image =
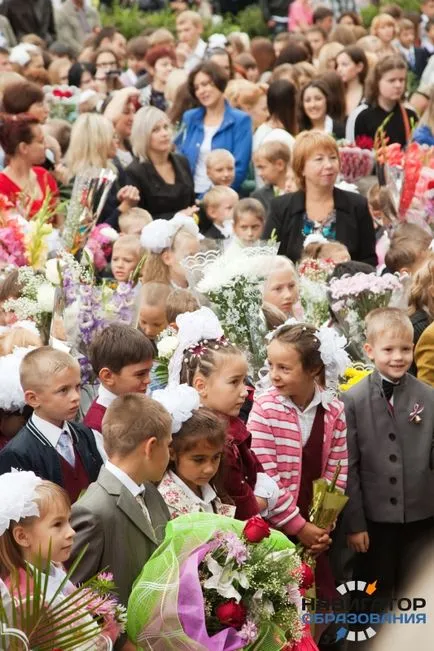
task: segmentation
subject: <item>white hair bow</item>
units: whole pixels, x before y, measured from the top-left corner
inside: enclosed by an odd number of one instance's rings
[[[19,471],[12,469],[13,470],[0,476],[0,537],[10,526],[11,522],[18,522],[25,517],[39,516],[39,508],[35,501],[36,495],[36,488],[42,483],[42,479],[36,476],[34,472],[30,471]]]
[[[217,317],[211,309],[207,307],[202,307],[194,312],[189,312],[179,315],[176,319],[176,323],[178,327],[178,345],[169,363],[169,385],[175,386],[179,385],[184,352],[187,349],[206,339],[219,339],[225,334]]]
[[[193,218],[178,212],[171,220],[157,219],[148,224],[142,229],[141,236],[141,243],[142,247],[154,253],[158,254],[171,246],[175,236],[180,229],[186,230],[195,237],[199,238],[199,229]]]
[[[197,391],[192,387],[186,384],[181,384],[178,386],[170,386],[162,390],[153,391],[152,398],[164,406],[172,418],[172,433],[175,434],[181,429],[183,423],[187,421],[192,417],[193,411],[200,407],[200,397]]]

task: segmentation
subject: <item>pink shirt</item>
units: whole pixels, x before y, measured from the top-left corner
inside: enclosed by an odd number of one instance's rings
[[[302,2],[301,0],[295,0],[289,5],[288,18],[288,31],[300,31],[300,26],[311,25],[313,21],[313,11],[309,3]]]

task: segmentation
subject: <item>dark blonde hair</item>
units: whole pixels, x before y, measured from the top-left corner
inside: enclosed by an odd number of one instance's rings
[[[116,398],[110,405],[105,413],[102,423],[102,432],[104,440],[104,447],[109,457],[115,454],[121,457],[125,457],[133,453],[139,445],[148,439],[155,437],[158,441],[170,436],[172,424],[172,418],[164,407],[156,401],[143,394],[135,393],[128,393]]]
[[[379,84],[383,76],[387,73],[393,70],[398,69],[408,71],[408,66],[400,54],[393,54],[380,59],[368,75],[365,93],[367,103],[371,105],[378,105],[379,89]]]
[[[22,550],[20,546],[15,540],[13,534],[14,529],[18,524],[25,527],[30,527],[37,521],[42,519],[48,514],[53,503],[60,504],[69,512],[71,508],[70,498],[67,493],[63,488],[56,484],[47,480],[43,480],[36,488],[36,495],[34,501],[39,506],[39,516],[34,516],[22,519],[18,522],[12,522],[9,527],[0,538],[0,578],[4,580],[20,568],[25,569],[26,565],[23,556]]]
[[[195,296],[188,290],[178,288],[180,289],[173,289],[169,294],[166,301],[166,317],[168,324],[175,323],[175,322],[178,315],[199,310],[200,306],[199,302]]]
[[[424,311],[428,316],[430,321],[434,319],[434,298],[433,294],[434,288],[434,256],[430,256],[430,258],[417,270],[412,279],[408,303],[408,313],[411,315],[418,311]]]
[[[198,342],[196,347],[184,351],[183,363],[180,375],[180,382],[193,386],[193,382],[196,375],[200,373],[203,377],[208,378],[218,369],[220,364],[225,357],[236,355],[244,355],[239,349],[224,337],[220,339],[211,339]]]
[[[325,370],[320,351],[320,341],[317,335],[318,333],[316,328],[308,324],[300,323],[293,325],[285,325],[274,334],[272,341],[277,341],[281,343],[293,346],[300,357],[301,364],[304,371],[315,373],[320,384],[324,387],[324,374]]]
[[[235,226],[242,215],[248,212],[253,213],[256,218],[263,224],[265,224],[266,213],[264,207],[262,203],[256,199],[252,198],[244,198],[239,201],[236,205],[233,212],[233,222]],[[276,143],[269,143],[272,144],[278,144]]]

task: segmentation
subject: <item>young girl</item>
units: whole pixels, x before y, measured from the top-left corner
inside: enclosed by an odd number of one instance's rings
[[[143,228],[141,236],[141,244],[149,253],[143,267],[142,276],[142,282],[162,282],[175,287],[188,288],[188,282],[181,262],[185,257],[196,254],[199,249],[199,230],[193,219],[179,213],[170,220],[155,220]]]
[[[379,58],[398,53],[392,43],[397,34],[397,25],[395,20],[391,15],[383,13],[375,16],[371,24],[370,33],[381,40],[381,48],[379,51]]]
[[[231,517],[235,512],[235,506],[223,502],[229,500],[219,485],[219,470],[223,454],[226,434],[224,421],[220,419],[211,411],[200,406],[200,398],[196,390],[186,384],[178,387],[155,391],[152,397],[166,408],[173,417],[172,440],[170,451],[170,464],[158,487],[169,509],[172,518],[185,514],[196,512],[212,512]]]
[[[404,106],[403,101],[405,93],[407,77],[407,66],[401,55],[395,54],[379,59],[373,70],[365,90],[366,103],[360,105],[350,114],[347,121],[345,138],[350,142],[354,142],[362,136],[369,138],[373,144],[378,130],[381,125],[388,140],[389,144],[399,143],[404,147],[408,144],[411,135],[412,123],[418,120],[417,114],[411,109]]]
[[[344,138],[344,129],[342,124],[331,117],[333,98],[332,93],[327,83],[321,79],[314,79],[303,88],[301,92],[299,109],[300,111],[300,130],[318,129],[338,138]]]
[[[251,437],[239,415],[248,393],[245,383],[247,372],[247,363],[242,352],[226,339],[217,318],[209,308],[203,307],[198,311],[180,315],[176,321],[178,328],[178,346],[169,364],[169,386],[184,383],[194,387],[199,393],[201,404],[223,418],[227,425],[222,472],[223,487],[236,506],[235,518],[245,520],[261,512],[264,516],[277,499],[277,487],[274,481],[269,481],[256,457],[250,449]]]
[[[302,259],[318,259],[327,260],[337,264],[350,261],[351,259],[348,249],[344,244],[336,241],[329,241],[321,235],[315,235],[307,237],[304,243],[303,250]]]
[[[348,357],[341,346],[336,333],[326,327],[316,330],[313,326],[302,324],[286,324],[276,329],[268,346],[269,373],[272,386],[255,399],[248,423],[252,436],[252,446],[265,470],[279,485],[280,492],[276,507],[270,508],[268,518],[273,526],[298,539],[304,546],[315,554],[319,554],[327,549],[331,542],[328,532],[309,522],[308,513],[312,497],[312,481],[321,477],[331,481],[338,461],[342,466],[337,483],[338,488],[345,489],[347,474],[347,464],[346,424],[343,404],[324,390],[324,386],[335,381],[348,363]],[[329,569],[318,558],[319,590],[324,596],[333,594],[333,580]]]
[[[111,271],[115,280],[119,282],[128,282],[140,261],[143,254],[139,239],[133,235],[124,235],[114,242],[111,263]]]
[[[292,262],[284,256],[276,256],[271,266],[267,279],[265,280],[263,294],[263,302],[274,306],[283,312],[287,318],[294,315],[294,308],[299,298],[298,281],[296,271]]]

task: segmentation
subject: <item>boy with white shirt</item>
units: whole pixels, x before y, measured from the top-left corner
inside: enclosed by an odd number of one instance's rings
[[[115,399],[106,412],[103,422],[104,446],[110,459],[101,470],[98,478],[72,508],[71,525],[76,531],[70,565],[85,546],[90,545],[72,577],[73,582],[83,582],[107,568],[113,575],[120,601],[126,606],[134,582],[144,565],[164,538],[166,524],[169,519],[169,511],[153,482],[160,482],[169,462],[169,447],[171,440],[172,419],[163,406],[145,395],[136,393],[129,393]],[[136,648],[123,636],[114,648],[125,651]]]
[[[97,476],[102,463],[93,432],[86,426],[73,422],[78,412],[80,399],[80,367],[76,360],[67,353],[48,346],[33,349],[24,357],[20,367],[20,379],[26,402],[34,411],[28,422],[3,449],[0,454],[0,474],[10,472],[12,468],[30,471],[63,487],[68,493],[73,503],[80,494]]]
[[[203,59],[207,48],[207,44],[201,37],[203,30],[203,22],[201,16],[196,12],[189,10],[181,12],[177,17],[176,24],[177,35],[180,43],[188,47],[189,53],[185,62],[184,67],[188,72],[194,69]]]
[[[206,238],[222,240],[231,238],[233,230],[232,228],[233,220],[233,210],[239,198],[237,193],[232,188],[225,186],[215,186],[203,196],[203,205],[206,216],[211,224],[208,229],[203,232]]]
[[[153,362],[154,350],[151,342],[142,332],[130,326],[116,324],[112,324],[94,337],[91,344],[89,358],[94,371],[100,381],[100,385],[97,398],[93,402],[84,419],[84,424],[98,432],[102,432],[102,421],[106,410],[116,397],[131,392],[145,393],[150,382],[150,371]]]

